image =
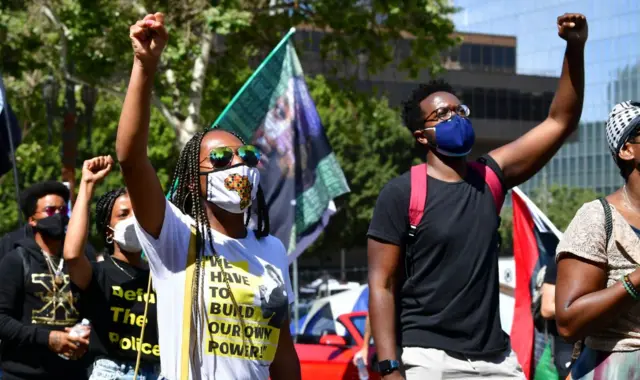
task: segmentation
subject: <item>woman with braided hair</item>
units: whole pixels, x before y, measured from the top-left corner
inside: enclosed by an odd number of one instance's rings
[[[95,224],[97,232],[106,244],[107,254],[102,262],[91,263],[83,253],[89,229],[89,209],[95,186],[110,172],[113,162],[111,156],[100,156],[84,162],[80,186],[73,213],[68,225],[67,236],[64,245],[64,259],[68,266],[70,280],[83,292],[80,308],[93,325],[90,353],[93,357],[90,380],[128,380],[136,376],[141,380],[154,380],[158,378],[160,353],[158,342],[155,294],[151,291],[148,266],[141,258],[141,247],[134,228],[135,218],[127,190],[123,188],[110,191],[100,197],[96,206]]]
[[[117,154],[136,218],[135,229],[149,263],[158,299],[158,321],[161,356],[162,377],[172,380],[207,379],[300,379],[299,362],[289,330],[288,309],[293,300],[286,251],[282,243],[270,235],[267,207],[259,183],[260,152],[232,133],[216,129],[197,133],[187,142],[180,155],[167,200],[147,153],[152,85],[160,57],[168,38],[162,14],[157,13],[137,22],[130,30],[134,53],[134,64],[119,124],[116,146]],[[257,227],[256,231],[246,228],[252,213],[256,214]]]

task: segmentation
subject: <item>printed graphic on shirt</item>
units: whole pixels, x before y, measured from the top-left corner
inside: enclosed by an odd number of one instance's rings
[[[63,275],[63,281],[62,285],[57,285],[54,280],[54,275],[46,273],[33,273],[31,276],[31,283],[41,290],[33,293],[43,302],[43,306],[39,309],[32,310],[32,324],[38,324],[60,326],[69,326],[75,324],[79,318],[79,314],[76,308],[77,297],[71,292],[69,275]]]
[[[135,353],[140,350],[143,355],[147,355],[158,358],[160,354],[160,350],[157,340],[157,334],[152,330],[156,328],[154,325],[149,325],[149,318],[144,318],[144,306],[148,297],[149,307],[150,308],[156,305],[156,295],[152,292],[147,296],[146,289],[134,284],[111,285],[110,305],[111,317],[108,336],[110,344],[120,351]],[[140,331],[145,326],[145,337],[144,341],[140,342]]]
[[[260,275],[249,274],[247,261],[233,262],[220,258],[220,263],[224,270],[220,270],[220,265],[208,260],[205,263],[205,290],[208,294],[209,304],[207,308],[207,316],[208,335],[206,339],[205,353],[221,356],[270,362],[274,359],[280,332],[280,327],[288,312],[288,300],[282,275],[271,265],[263,262],[264,270]],[[238,310],[234,307],[234,298],[238,306]]]

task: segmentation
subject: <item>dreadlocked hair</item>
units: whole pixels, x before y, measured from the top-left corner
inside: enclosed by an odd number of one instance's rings
[[[101,236],[105,239],[106,247],[108,254],[112,255],[114,251],[113,241],[110,242],[106,240],[107,233],[111,218],[113,208],[116,200],[121,196],[127,193],[126,188],[121,188],[107,192],[98,199],[95,214],[96,214],[95,223],[96,230],[100,236]]]
[[[403,124],[412,132],[422,129],[424,126],[424,116],[420,104],[425,99],[432,94],[436,92],[447,92],[453,94],[454,91],[451,85],[441,79],[436,80],[432,80],[426,84],[422,84],[411,92],[412,93],[408,99],[403,102],[402,111],[402,116]]]
[[[213,237],[205,209],[200,200],[201,189],[200,182],[200,145],[208,130],[195,134],[187,143],[180,154],[173,177],[172,184],[168,199],[185,214],[193,218],[195,223],[196,241],[196,253],[194,275],[192,284],[193,304],[193,318],[197,337],[200,331],[209,324],[207,313],[203,311],[204,299],[202,290],[203,273],[206,257],[205,258],[206,245],[208,244],[212,254],[210,261],[211,266],[217,265],[220,270],[234,307],[235,312],[241,324],[243,341],[247,338],[251,345],[251,337],[245,337],[246,326],[236,299],[233,293],[223,264],[213,245]],[[262,189],[260,187],[257,192],[257,228],[255,232],[257,239],[269,235],[269,223],[268,212]],[[244,139],[230,131],[225,131],[235,136],[245,145]],[[251,210],[249,210],[245,226],[249,223]],[[191,359],[197,357],[192,352]],[[196,349],[198,345],[194,345],[191,349]]]

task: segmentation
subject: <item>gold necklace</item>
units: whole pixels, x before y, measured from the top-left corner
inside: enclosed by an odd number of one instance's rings
[[[121,271],[126,274],[126,275],[132,279],[135,279],[135,277],[130,274],[121,267],[110,254],[109,256],[114,265]]]
[[[54,265],[52,257],[47,253],[43,250],[40,250],[44,256],[48,266],[50,273],[54,278],[54,283],[57,288],[62,285],[64,280],[63,277],[63,269],[64,261],[61,257],[57,267]]]
[[[626,184],[623,187],[623,191],[625,207],[629,208],[628,209],[637,213],[640,213],[640,209],[639,209],[630,202],[630,199],[628,195]]]

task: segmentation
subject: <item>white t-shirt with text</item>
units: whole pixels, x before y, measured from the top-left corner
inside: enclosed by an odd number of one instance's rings
[[[196,339],[192,328],[191,336],[198,344],[200,355],[192,354],[189,379],[195,379],[193,365],[200,367],[194,370],[203,380],[268,379],[270,364],[274,358],[282,324],[288,317],[289,307],[294,298],[289,275],[286,251],[281,241],[271,235],[258,240],[250,229],[244,239],[234,239],[212,230],[214,248],[221,261],[224,271],[211,259],[212,254],[209,243],[205,242],[206,247],[203,274],[200,280],[200,300],[203,328]],[[187,322],[183,320],[183,314],[186,276],[185,269],[194,220],[167,201],[163,225],[159,238],[155,239],[136,223],[136,231],[144,252],[148,258],[158,301],[157,306],[161,367],[161,374],[169,380],[180,380],[183,329]],[[237,313],[227,287],[227,281],[238,305],[240,317]]]

